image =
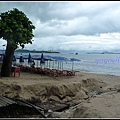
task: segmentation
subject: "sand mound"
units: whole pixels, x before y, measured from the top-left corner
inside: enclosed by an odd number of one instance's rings
[[[45,101],[52,100],[61,102],[65,102],[70,101],[74,99],[79,99],[88,98],[88,89],[86,88],[92,89],[96,86],[98,86],[99,85],[97,80],[96,80],[92,78],[88,78],[90,79],[86,79],[76,82],[70,82],[64,83],[62,82],[58,84],[51,83],[51,84],[46,83],[46,84],[41,83],[25,85],[21,84],[17,84],[17,82],[14,82],[7,84],[1,82],[0,85],[0,95],[6,96],[12,98],[19,97],[26,100],[38,100],[42,102],[47,102]]]
[[[30,100],[42,102],[50,102],[51,100],[58,102],[71,104],[70,105],[69,109],[67,109],[61,112],[53,112],[50,114],[52,119],[53,118],[111,118],[118,118],[120,117],[119,113],[120,109],[119,104],[120,84],[119,86],[120,77],[118,76],[99,74],[88,73],[82,72],[77,73],[76,76],[53,77],[47,76],[42,76],[38,74],[32,74],[21,72],[21,73],[20,77],[14,77],[4,78],[0,79],[0,95],[6,96],[10,98],[20,97],[21,98],[26,100]]]

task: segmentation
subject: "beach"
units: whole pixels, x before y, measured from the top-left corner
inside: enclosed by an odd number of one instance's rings
[[[25,72],[21,72],[19,77],[16,73],[16,77],[3,77],[0,81],[0,95],[5,96],[11,98],[21,98],[25,100],[39,100],[40,103],[45,102],[52,101],[61,103],[68,103],[72,105],[69,108],[64,110],[60,112],[53,111],[48,114],[47,115],[48,118],[119,118],[120,116],[120,112],[119,114],[120,109],[119,104],[120,104],[119,100],[120,96],[120,76],[111,75],[107,74],[101,74],[82,72],[76,72],[76,76],[62,76],[58,77],[43,75]]]

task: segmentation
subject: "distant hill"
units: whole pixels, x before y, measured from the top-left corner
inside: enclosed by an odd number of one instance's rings
[[[77,54],[75,53],[80,54],[120,54],[120,50],[90,50],[86,51],[86,50],[77,51],[69,50],[67,51],[63,50],[59,50],[59,52],[57,51],[50,51],[52,50],[47,51],[41,50],[43,51],[35,50],[22,49],[18,49],[16,50],[15,51],[15,52],[26,53],[43,53],[41,52],[46,53],[60,53],[73,54]],[[1,49],[0,52],[0,53],[4,53],[6,51]]]
[[[16,50],[15,51],[15,52],[28,53],[43,53],[41,52],[46,53],[59,53],[61,52],[51,51],[42,51],[30,50],[22,49],[18,49]]]

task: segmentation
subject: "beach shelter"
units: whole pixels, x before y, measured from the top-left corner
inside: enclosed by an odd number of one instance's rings
[[[42,52],[40,60],[40,66],[43,67],[41,66],[45,65],[45,60]]]
[[[31,64],[32,62],[32,57],[30,53],[29,52],[28,59],[28,64]]]

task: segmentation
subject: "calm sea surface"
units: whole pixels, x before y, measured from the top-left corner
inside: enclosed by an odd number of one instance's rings
[[[53,61],[46,61],[45,63],[45,67],[52,68],[65,69],[70,70],[74,70],[87,72],[98,73],[108,74],[120,76],[120,54],[77,54],[79,55],[71,54],[54,53],[44,53],[44,56],[50,55],[51,56],[60,56],[68,58],[76,58],[82,60],[80,61],[73,61],[75,62],[69,61],[63,61],[59,62]],[[39,60],[35,60],[35,66],[38,67],[40,66],[40,62]],[[41,57],[41,53],[31,53],[31,55],[40,55]],[[24,65],[27,65],[27,60],[25,60]],[[23,53],[23,55],[27,55],[29,53]]]

